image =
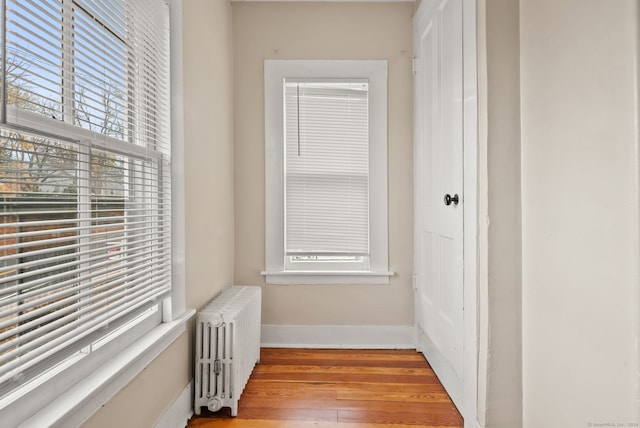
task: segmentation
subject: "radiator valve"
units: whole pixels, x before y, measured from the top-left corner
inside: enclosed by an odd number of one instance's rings
[[[207,405],[209,411],[214,412],[219,411],[222,407],[222,401],[218,398],[214,397],[210,399],[209,398]]]

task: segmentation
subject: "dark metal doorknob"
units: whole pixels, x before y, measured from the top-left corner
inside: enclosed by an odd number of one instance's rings
[[[445,205],[449,206],[450,205],[453,203],[454,205],[458,205],[459,201],[459,197],[458,194],[454,194],[452,197],[450,194],[445,194],[444,199],[444,201]]]

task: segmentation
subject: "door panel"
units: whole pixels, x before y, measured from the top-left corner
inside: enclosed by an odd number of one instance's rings
[[[416,62],[415,85],[415,136],[414,140],[415,208],[415,232],[416,322],[462,381],[463,369],[463,205],[463,86],[462,41],[462,0],[424,0],[427,11],[414,28],[414,42]],[[444,194],[458,195],[458,204],[445,205]]]

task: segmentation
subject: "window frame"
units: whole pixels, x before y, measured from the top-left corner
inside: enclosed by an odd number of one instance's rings
[[[172,270],[171,295],[155,305],[157,309],[154,313],[140,318],[133,327],[99,345],[100,351],[85,356],[73,357],[23,389],[12,394],[12,398],[0,406],[0,419],[12,425],[47,426],[78,426],[99,409],[121,389],[131,381],[173,342],[186,331],[186,323],[196,312],[192,309],[186,309],[185,300],[186,288],[184,274],[184,198],[172,196],[171,214],[172,230]],[[180,196],[184,187],[182,97],[182,0],[166,0],[170,22],[170,51],[171,73],[170,80],[171,118],[171,186],[176,195]],[[90,141],[97,150],[108,147],[109,151],[139,151],[143,154],[145,150],[86,129],[70,127],[68,123],[50,119],[34,113],[24,112],[10,106],[4,113],[8,116],[9,128],[24,129],[75,141]]]
[[[387,87],[388,60],[277,60],[267,59],[264,63],[265,119],[265,250],[266,268],[261,273],[265,278],[267,284],[388,284],[393,273],[388,270],[388,210],[387,187]],[[341,270],[335,269],[335,264],[319,262],[304,262],[304,269],[296,270],[288,269],[285,257],[284,226],[285,217],[284,194],[284,108],[283,85],[286,78],[291,79],[367,79],[369,83],[369,232],[370,251],[368,268]]]

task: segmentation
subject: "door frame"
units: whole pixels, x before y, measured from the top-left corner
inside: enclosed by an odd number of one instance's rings
[[[478,9],[477,0],[462,0],[463,62],[463,191],[464,198],[463,229],[463,303],[464,310],[463,327],[463,378],[460,386],[454,371],[443,361],[441,355],[424,335],[417,334],[417,348],[423,351],[443,385],[448,392],[464,419],[464,428],[480,428],[478,420],[478,368],[479,362],[478,341],[480,333],[478,329],[478,313],[479,257],[478,246],[479,242],[478,205],[479,159],[478,140],[479,126],[478,111],[478,27],[477,20]],[[426,12],[428,0],[423,0],[414,16],[414,31],[417,24]],[[420,332],[416,324],[416,333]]]
[[[478,310],[479,305],[478,294],[479,280],[478,243],[479,233],[478,214],[478,164],[479,160],[478,141],[479,130],[478,117],[478,55],[477,0],[463,0],[463,78],[464,86],[463,121],[464,125],[463,150],[464,159],[463,164],[464,175],[463,188],[465,196],[465,207],[463,225],[463,246],[464,268],[463,276],[464,310],[464,344],[463,367],[464,379],[463,394],[465,427],[479,427],[478,418],[478,365],[479,361],[478,342]]]

